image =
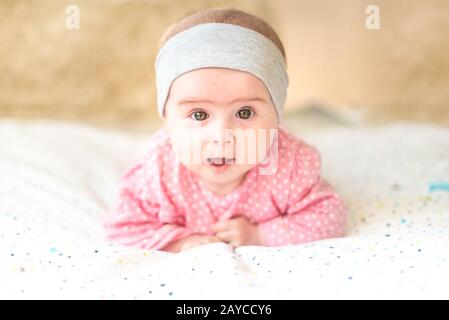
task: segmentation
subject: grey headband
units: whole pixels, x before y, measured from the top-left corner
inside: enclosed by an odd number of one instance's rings
[[[271,40],[259,33],[247,28],[225,23],[205,23],[190,28],[177,34],[168,40],[160,50],[155,63],[156,75],[157,100],[159,115],[163,116],[165,104],[173,81],[183,74],[193,70],[210,67],[216,67],[234,69],[250,73],[262,80],[270,94],[278,115],[278,120],[282,119],[282,111],[286,99],[289,80],[286,69],[286,62],[281,52]]]

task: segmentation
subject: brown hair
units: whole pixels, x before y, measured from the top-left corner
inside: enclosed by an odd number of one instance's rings
[[[175,35],[194,26],[206,23],[226,23],[241,26],[255,31],[263,35],[272,41],[279,49],[284,57],[285,59],[285,49],[280,39],[275,31],[268,23],[253,15],[243,11],[231,8],[209,8],[195,11],[182,18],[177,22],[169,27],[162,36],[159,43],[159,48],[161,48],[165,42]]]

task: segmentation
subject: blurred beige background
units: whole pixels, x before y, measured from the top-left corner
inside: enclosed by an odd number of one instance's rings
[[[267,20],[278,32],[286,47],[288,68],[291,81],[286,109],[289,114],[313,102],[347,112],[362,112],[369,122],[387,122],[399,120],[416,120],[449,125],[449,0],[378,0],[374,1],[354,0],[283,0],[225,1],[99,0],[1,0],[0,7],[0,117],[47,118],[79,121],[109,126],[144,126],[157,120],[153,63],[156,56],[159,37],[169,25],[189,12],[202,7],[229,6],[249,11]],[[80,8],[80,30],[70,30],[65,27],[66,5],[75,4]],[[366,8],[371,3],[380,7],[380,30],[368,30],[365,26]]]

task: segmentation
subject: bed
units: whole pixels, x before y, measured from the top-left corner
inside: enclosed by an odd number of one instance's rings
[[[251,246],[234,249],[223,243],[209,244],[178,254],[119,246],[106,241],[101,222],[117,191],[120,176],[146,139],[145,135],[72,123],[49,121],[20,121],[4,119],[0,123],[0,299],[316,299],[449,298],[449,193],[443,189],[431,188],[432,184],[449,182],[449,129],[422,124],[398,123],[374,127],[341,127],[323,128],[302,133],[300,137],[319,148],[323,159],[323,175],[341,194],[349,208],[347,237],[305,244],[270,248]]]

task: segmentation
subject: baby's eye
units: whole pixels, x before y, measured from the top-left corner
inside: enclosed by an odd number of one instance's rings
[[[252,110],[248,108],[244,108],[240,110],[237,113],[238,117],[242,119],[248,119],[250,118],[252,114]]]
[[[193,120],[200,121],[204,121],[208,116],[206,112],[202,111],[196,111],[192,113],[190,117],[192,118],[193,116]]]

